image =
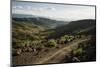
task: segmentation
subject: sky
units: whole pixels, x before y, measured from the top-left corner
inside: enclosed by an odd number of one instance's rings
[[[57,20],[70,21],[78,20],[85,19],[95,19],[95,6],[84,6],[76,5],[60,4],[46,3],[41,3],[37,2],[39,3],[33,2],[27,2],[17,1],[13,1],[12,4],[12,14],[22,14],[33,15],[43,17],[49,18]]]

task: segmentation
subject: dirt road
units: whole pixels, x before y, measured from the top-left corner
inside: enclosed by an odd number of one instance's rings
[[[86,38],[82,39],[77,39],[73,41],[66,44],[58,44],[60,47],[60,45],[63,47],[57,48],[52,48],[54,49],[50,48],[50,51],[42,52],[40,52],[40,54],[35,56],[33,52],[26,52],[21,54],[17,56],[14,56],[13,58],[13,62],[12,60],[13,64],[17,65],[21,65],[34,64],[42,64],[46,63],[44,64],[49,63],[60,63],[58,62],[62,63],[60,62],[65,58],[66,54],[67,56],[69,51],[70,52],[72,48],[73,47],[77,46],[79,42],[80,43],[84,41],[89,40],[89,37],[88,39]]]
[[[51,63],[58,63],[65,57],[66,53],[70,51],[72,49],[69,49],[75,46],[84,41],[90,40],[88,39],[80,39],[82,40],[78,40],[75,42],[70,43],[69,45],[59,50],[54,53],[51,54],[53,55],[45,57],[40,60],[38,60],[40,61],[33,64],[38,64]]]

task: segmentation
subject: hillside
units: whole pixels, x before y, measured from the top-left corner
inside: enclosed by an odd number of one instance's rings
[[[92,19],[87,19],[87,20],[78,20],[78,21],[72,21],[72,22],[70,22],[69,24],[58,27],[57,27],[54,29],[55,32],[52,33],[48,38],[52,38],[53,37],[57,38],[58,37],[66,34],[72,34],[75,35],[78,34],[80,31],[84,30],[82,33],[84,32],[84,33],[87,33],[87,35],[89,35],[89,32],[90,34],[93,34],[94,33],[95,34],[96,31],[95,31],[95,28],[96,26],[95,25],[96,25],[96,23],[95,20],[92,20]],[[88,29],[87,31],[85,31],[86,29]],[[92,28],[91,28],[92,27]],[[89,29],[88,28],[89,28]],[[91,32],[91,33],[90,32]],[[81,34],[81,33],[80,34]]]
[[[95,20],[85,20],[73,21],[68,24],[63,25],[55,27],[54,29],[46,27],[48,24],[50,27],[50,24],[56,24],[57,22],[56,20],[56,23],[55,23],[50,22],[54,20],[52,20],[41,18],[38,20],[35,18],[26,18],[28,19],[24,18],[13,18],[13,26],[12,30],[13,36],[13,44],[19,43],[19,45],[22,40],[22,42],[26,41],[30,41],[37,40],[41,41],[41,39],[44,40],[46,39],[44,38],[48,39],[55,38],[53,39],[57,38],[61,38],[59,37],[63,36],[67,34],[70,35],[83,35],[81,34],[86,35],[95,35],[96,30],[94,29],[96,29],[95,24]]]
[[[39,34],[41,31],[44,31],[44,28],[40,26],[34,24],[30,22],[24,21],[25,22],[18,21],[14,21],[13,19],[12,26],[12,34],[13,40],[12,38],[13,42],[13,47],[20,47],[25,45],[25,43],[30,42],[34,40],[39,40],[40,39]]]
[[[13,20],[17,21],[26,22],[24,21],[31,22],[34,24],[48,28],[55,28],[55,27],[64,25],[70,23],[66,21],[60,21],[47,18],[35,16],[33,15],[24,15],[18,14],[14,14],[13,16]]]
[[[51,63],[68,62],[72,62],[87,61],[95,61],[96,56],[94,55],[95,53],[95,47],[96,49],[95,43],[96,29],[96,25],[95,20],[89,20],[91,19],[85,20],[73,21],[69,23],[64,25],[60,25],[60,27],[57,23],[57,27],[52,28],[50,25],[51,24],[55,24],[58,22],[56,21],[55,23],[50,21],[52,21],[53,20],[41,18],[37,20],[36,18],[13,18],[12,21],[12,54],[13,60],[12,60],[14,65],[34,64]],[[82,47],[84,46],[78,46],[80,43],[86,46]],[[74,52],[73,54],[71,51],[71,49]],[[84,51],[86,51],[86,54],[84,54]],[[85,40],[88,42],[83,42]],[[74,59],[76,60],[74,61],[72,60]],[[46,26],[49,25],[50,27]],[[77,61],[76,58],[78,59]],[[60,23],[59,21],[58,23]],[[88,40],[89,39],[91,40]],[[82,54],[84,55],[81,55]]]

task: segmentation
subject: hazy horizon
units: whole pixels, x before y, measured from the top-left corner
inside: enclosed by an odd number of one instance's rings
[[[78,20],[85,19],[95,19],[95,6],[86,6],[72,5],[57,4],[43,3],[29,2],[16,1],[12,1],[12,14],[20,14],[31,15],[43,17],[57,20],[70,21]]]

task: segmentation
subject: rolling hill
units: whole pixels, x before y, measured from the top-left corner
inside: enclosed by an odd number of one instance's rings
[[[24,18],[15,18],[15,16],[12,20],[12,30],[13,44],[16,45],[21,44],[25,42],[30,42],[36,40],[40,41],[41,40],[49,39],[54,38],[54,39],[59,38],[64,35],[68,34],[69,35],[82,35],[80,34],[87,35],[95,35],[96,33],[95,34],[96,30],[96,25],[95,20],[91,19],[80,20],[76,21],[68,22],[53,20],[46,18],[40,17],[36,17],[30,16],[32,17],[28,16],[27,18],[27,16]]]
[[[45,27],[50,28],[55,28],[55,27],[64,25],[70,23],[66,21],[60,21],[47,18],[35,16],[33,15],[29,15],[17,14],[13,14],[15,15],[11,15],[13,16],[13,20],[18,21],[24,22],[27,21],[28,23],[31,22],[34,24]]]
[[[68,34],[75,34],[73,35],[78,34],[79,31],[83,30],[85,30],[79,34],[84,33],[88,33],[88,35],[90,31],[91,33],[89,34],[95,34],[96,30],[96,24],[95,20],[90,19],[86,19],[84,20],[73,21],[66,25],[61,26],[54,29],[55,31],[55,32],[51,34],[48,38],[56,37],[54,38],[56,38],[63,35]],[[85,31],[87,28],[89,30]],[[92,27],[92,28],[91,29],[91,27]]]

